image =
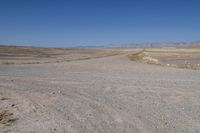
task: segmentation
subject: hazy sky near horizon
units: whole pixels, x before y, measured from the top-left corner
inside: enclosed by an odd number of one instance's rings
[[[110,44],[117,44],[136,43],[151,42],[174,41],[193,41],[200,40],[200,0],[0,0],[0,44],[10,44],[29,45],[53,47],[90,46],[96,46]]]

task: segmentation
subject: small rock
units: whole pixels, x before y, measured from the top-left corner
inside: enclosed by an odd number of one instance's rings
[[[1,98],[0,99],[1,100],[8,100],[8,98],[3,97]]]
[[[11,104],[11,107],[14,107],[15,105],[16,104]]]

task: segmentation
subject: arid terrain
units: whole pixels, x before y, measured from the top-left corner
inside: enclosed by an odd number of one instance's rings
[[[174,48],[130,49],[126,48],[98,49],[53,49],[37,48],[15,47],[0,47],[0,132],[3,133],[200,133],[200,73],[199,69],[200,59],[200,49],[196,48],[178,49]]]
[[[97,49],[93,48],[94,49],[83,48],[85,49],[75,48],[44,48],[34,47],[30,47],[14,46],[16,47],[10,46],[0,46],[0,64],[38,64],[43,63],[64,62],[71,61],[88,59],[95,58],[110,56],[114,55],[121,54],[122,51],[121,50],[113,49],[105,49],[101,48]]]
[[[139,61],[150,64],[165,66],[169,67],[182,68],[189,69],[200,70],[200,48],[147,48],[149,49],[144,49],[138,52],[131,54],[128,55],[129,59],[135,61]]]

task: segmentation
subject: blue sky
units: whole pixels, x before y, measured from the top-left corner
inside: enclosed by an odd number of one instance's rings
[[[96,46],[110,44],[116,44],[139,43],[147,42],[178,41],[193,41],[200,40],[200,0],[0,0],[0,44],[8,44],[31,45],[37,46],[58,47],[85,46]]]

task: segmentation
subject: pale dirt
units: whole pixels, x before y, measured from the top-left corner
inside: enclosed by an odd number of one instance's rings
[[[10,111],[17,120],[9,126],[0,125],[0,133],[15,133],[124,133],[200,133],[200,71],[174,68],[145,64],[129,60],[125,55],[116,56],[87,60],[77,61],[62,63],[37,64],[15,65],[0,65],[0,107],[5,108]]]

